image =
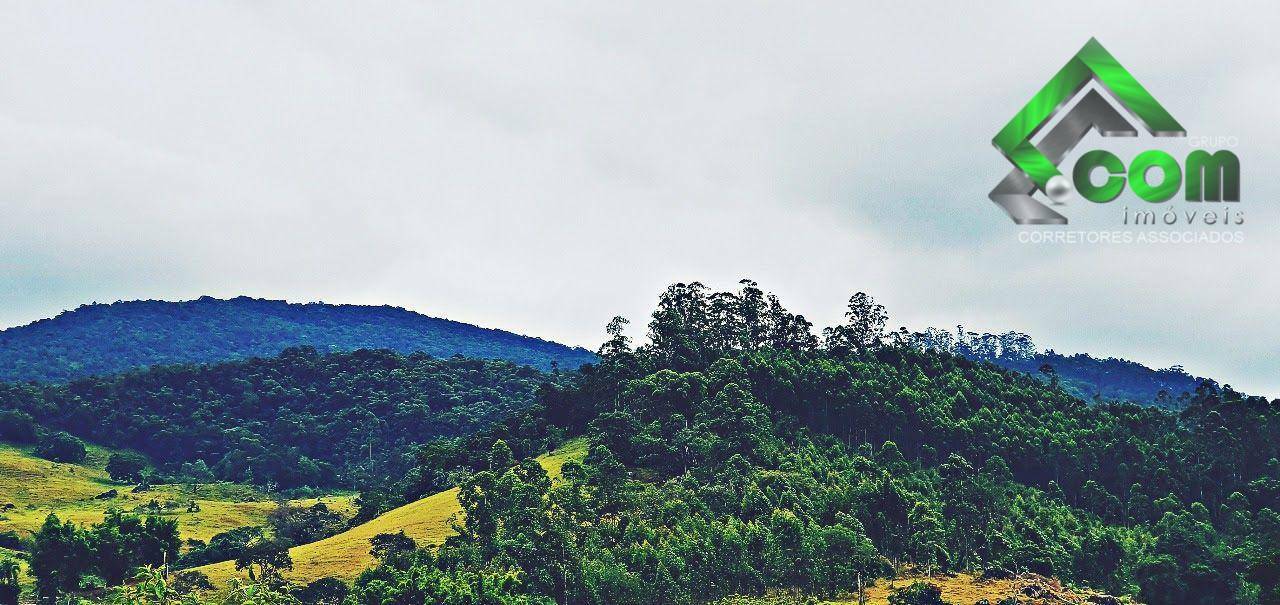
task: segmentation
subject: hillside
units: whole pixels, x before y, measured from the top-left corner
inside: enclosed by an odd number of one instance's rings
[[[278,355],[284,348],[307,345],[323,351],[350,351],[360,349],[388,349],[404,353],[423,352],[439,358],[460,355],[484,359],[500,359],[548,370],[555,364],[567,370],[595,360],[591,352],[531,337],[428,316],[390,306],[335,305],[320,303],[299,304],[242,297],[226,300],[206,297],[185,302],[139,301],[85,305],[52,318],[0,331],[0,381],[65,381],[92,375],[104,375],[156,364],[199,363]]]
[[[151,441],[149,446],[213,461],[217,473],[243,469],[242,480],[283,479],[312,464],[312,477],[362,477],[372,522],[292,549],[292,570],[280,555],[287,545],[260,540],[252,553],[269,589],[278,572],[296,583],[328,575],[350,580],[348,603],[481,602],[492,603],[691,604],[789,594],[821,600],[846,599],[861,579],[875,581],[874,600],[887,599],[891,583],[927,576],[953,599],[986,598],[1011,588],[995,578],[1036,576],[1058,596],[1095,590],[1154,604],[1280,603],[1280,404],[1208,383],[1186,397],[1180,411],[1077,398],[1053,372],[1032,376],[929,344],[928,335],[886,332],[887,313],[864,293],[850,298],[847,322],[821,331],[748,281],[739,292],[713,292],[698,284],[675,284],[662,293],[642,345],[633,347],[619,321],[611,323],[599,362],[574,373],[545,374],[512,364],[370,351],[325,354],[294,348],[275,358],[201,366],[166,367],[66,385],[8,385],[0,398],[42,420],[103,438]],[[554,482],[529,458],[568,438],[581,458]],[[376,562],[367,553],[372,536],[403,529],[422,549],[391,541]],[[460,426],[455,438],[428,439],[434,420],[491,417]],[[86,570],[70,566],[38,569],[37,577],[73,580]],[[220,581],[233,573],[224,562],[202,570]],[[544,457],[544,468],[569,456]]]
[[[222,483],[198,485],[194,494],[184,485],[155,485],[148,491],[132,492],[132,486],[111,481],[104,469],[109,450],[91,446],[88,458],[80,464],[57,463],[32,456],[28,448],[0,442],[0,509],[0,532],[12,530],[23,536],[36,532],[50,513],[81,524],[100,523],[109,507],[130,511],[140,510],[151,501],[178,503],[174,508],[164,510],[164,516],[177,520],[182,538],[206,541],[215,534],[246,525],[263,525],[276,504],[270,497],[246,486]],[[327,496],[322,499],[330,507],[347,515],[352,513],[352,496]],[[193,498],[199,506],[199,512],[189,512],[185,506]],[[97,498],[110,490],[116,490],[117,495],[110,498]],[[311,504],[314,498],[299,503]]]
[[[403,532],[423,547],[437,547],[452,533],[451,520],[463,512],[458,500],[458,488],[453,488],[427,497],[390,511],[368,522],[341,533],[313,543],[294,547],[289,552],[293,562],[293,569],[285,574],[286,578],[297,583],[309,583],[324,577],[334,577],[349,581],[374,563],[370,550],[370,538],[381,533]],[[555,451],[538,457],[538,461],[551,477],[557,477],[563,464],[570,460],[580,460],[586,455],[585,442],[575,439]],[[228,561],[194,569],[207,575],[216,586],[221,586],[236,573],[232,562]]]
[[[20,410],[44,426],[67,431],[93,443],[140,450],[167,472],[178,474],[183,463],[202,461],[219,479],[282,487],[353,485],[358,481],[378,482],[403,471],[414,446],[436,438],[471,434],[530,406],[541,383],[560,378],[508,362],[459,358],[435,359],[421,353],[404,355],[385,350],[325,353],[298,347],[270,357],[203,365],[158,366],[108,377],[93,377],[64,384],[0,384],[0,410]]]
[[[814,335],[810,324],[745,281],[741,292],[713,292],[698,284],[673,284],[660,298],[643,345],[634,348],[615,322],[598,364],[573,383],[543,389],[532,417],[485,448],[483,432],[452,449],[456,462],[472,470],[458,484],[465,522],[437,554],[392,558],[358,578],[351,589],[356,602],[449,602],[466,598],[511,603],[703,603],[741,596],[795,594],[802,598],[845,599],[861,577],[887,587],[905,568],[957,577],[941,589],[962,605],[1009,588],[972,578],[1036,574],[1057,594],[1025,599],[1050,602],[1078,586],[1155,604],[1272,603],[1280,597],[1280,404],[1210,385],[1192,394],[1179,414],[1151,407],[1081,401],[1049,377],[1033,377],[931,347],[905,333],[884,333],[887,313],[864,293],[851,297],[847,322]],[[581,467],[551,486],[510,455],[562,433],[585,436],[592,446]],[[434,467],[450,468],[439,451],[429,459]],[[939,603],[923,597],[903,603]]]
[[[932,328],[912,335],[912,340],[920,346],[1019,371],[1048,381],[1056,379],[1065,390],[1085,401],[1123,401],[1175,410],[1184,409],[1205,379],[1191,375],[1179,366],[1162,369],[1154,369],[1133,361],[1112,357],[1101,358],[1081,353],[1065,355],[1052,350],[1040,351],[1030,336],[1013,331],[997,334],[968,332],[960,325],[954,332]]]
[[[1025,359],[977,358],[1011,369],[1034,375],[1041,375],[1040,369],[1047,364],[1067,391],[1086,401],[1098,399],[1110,401],[1125,401],[1175,410],[1180,410],[1186,407],[1204,379],[1189,374],[1180,367],[1154,369],[1133,361],[1116,358],[1097,358],[1087,354],[1064,355],[1050,350]]]

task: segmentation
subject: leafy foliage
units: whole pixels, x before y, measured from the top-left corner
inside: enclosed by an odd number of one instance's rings
[[[47,433],[39,437],[34,451],[34,455],[56,462],[76,463],[84,460],[87,455],[87,450],[83,441],[63,431]]]
[[[946,605],[941,596],[941,591],[938,586],[923,582],[915,582],[907,586],[899,589],[891,594],[888,599],[890,605]]]
[[[115,452],[110,455],[105,469],[113,480],[123,482],[139,482],[143,480],[143,472],[148,466],[146,458],[133,452]]]
[[[251,581],[262,581],[278,580],[282,572],[292,569],[293,563],[288,551],[290,544],[282,539],[264,536],[259,536],[249,542],[245,548],[235,559],[235,566],[237,570],[244,570],[248,572]]]
[[[207,544],[200,542],[194,542],[188,543],[188,548],[176,562],[176,567],[181,568],[195,567],[220,561],[237,559],[242,555],[252,541],[262,537],[263,531],[261,527],[251,526],[245,526],[214,535]]]
[[[286,348],[307,345],[325,351],[350,351],[360,349],[389,349],[407,354],[421,351],[440,358],[459,354],[474,358],[501,359],[546,370],[556,365],[569,370],[595,360],[590,352],[531,337],[422,315],[398,307],[291,303],[242,297],[227,300],[206,297],[187,302],[139,301],[86,305],[53,318],[0,332],[0,381],[65,381],[95,375],[104,375],[156,364],[207,363],[261,356],[275,356]]]
[[[38,438],[38,427],[31,415],[17,410],[0,410],[0,440],[23,444],[36,442]]]
[[[49,515],[41,529],[34,537],[30,563],[31,570],[36,579],[37,594],[43,599],[54,599],[60,594],[77,590],[85,577],[91,574],[110,586],[121,584],[136,567],[160,565],[175,558],[180,547],[176,522],[158,517],[142,518],[112,510],[103,522],[86,529],[69,522],[63,522],[55,515]]]
[[[420,598],[408,579],[432,577],[436,588],[504,577],[504,599],[539,599],[562,603],[694,603],[777,588],[827,595],[888,574],[904,562],[926,571],[983,570],[1031,571],[1159,603],[1239,602],[1276,594],[1274,531],[1280,500],[1280,405],[1204,382],[1181,414],[1129,404],[1088,404],[1063,391],[1061,385],[925,346],[907,332],[883,333],[882,312],[869,296],[854,297],[847,323],[818,344],[805,322],[746,281],[739,293],[711,293],[698,284],[671,286],[660,299],[645,346],[632,349],[615,319],[599,365],[587,367],[576,381],[543,389],[532,415],[467,439],[424,447],[431,465],[464,468],[459,497],[465,512],[454,536],[437,552],[394,558],[357,580],[353,595],[368,602]],[[556,483],[523,457],[556,432],[584,433],[593,445],[584,464],[568,464]],[[934,598],[919,589],[901,599]]]
[[[346,528],[347,522],[343,516],[330,510],[324,503],[319,502],[309,507],[304,507],[283,503],[267,518],[274,536],[293,544],[303,544],[315,541],[338,533]]]
[[[9,605],[18,603],[21,590],[18,574],[21,566],[17,560],[7,556],[0,556],[0,604]]]
[[[421,353],[405,356],[385,350],[321,354],[310,348],[288,349],[278,357],[207,365],[160,366],[111,377],[85,379],[62,385],[0,383],[0,408],[36,416],[42,422],[101,444],[133,448],[147,455],[170,475],[199,470],[198,466],[183,467],[182,463],[201,462],[221,479],[287,487],[341,483],[370,484],[403,472],[412,446],[436,437],[462,435],[477,431],[528,407],[545,376],[536,370],[506,362],[454,358],[438,360]],[[83,443],[64,433],[53,433],[40,448],[52,459],[70,461],[83,456]]]

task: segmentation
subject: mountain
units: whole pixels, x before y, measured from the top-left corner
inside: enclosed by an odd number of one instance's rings
[[[233,359],[274,356],[289,347],[306,345],[322,350],[388,349],[404,353],[421,351],[436,357],[459,355],[488,359],[501,359],[546,370],[554,365],[571,370],[596,359],[591,352],[532,337],[426,316],[397,307],[298,303],[242,297],[227,300],[205,297],[188,302],[140,301],[85,305],[52,318],[0,331],[0,381],[64,381],[92,375],[103,375],[155,364],[218,362]]]

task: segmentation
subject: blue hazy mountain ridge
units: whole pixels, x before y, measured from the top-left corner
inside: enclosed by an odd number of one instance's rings
[[[1013,359],[1003,358],[990,358],[982,359],[1012,370],[1043,376],[1039,369],[1046,364],[1051,368],[1067,391],[1088,402],[1098,398],[1111,401],[1120,400],[1172,409],[1183,409],[1204,379],[1189,374],[1180,367],[1154,369],[1133,361],[1113,357],[1098,358],[1085,354],[1063,355],[1051,350],[1028,358]]]
[[[202,363],[276,355],[286,348],[307,345],[322,351],[349,351],[361,349],[388,349],[403,353],[423,352],[436,357],[459,355],[476,358],[499,359],[548,371],[553,365],[572,370],[597,358],[590,351],[537,338],[424,315],[398,307],[289,302],[241,297],[226,299],[203,297],[196,300],[177,302],[148,300],[85,305],[52,318],[0,331],[0,380],[60,382],[93,375],[104,375],[157,364]]]
[[[1051,349],[1041,352],[1029,335],[1014,331],[997,334],[971,332],[958,325],[955,331],[930,328],[913,336],[918,346],[946,352],[1032,375],[1046,381],[1056,381],[1068,392],[1084,401],[1125,401],[1171,409],[1184,409],[1203,382],[1217,387],[1215,382],[1190,374],[1178,365],[1162,369],[1154,369],[1134,361],[1112,357],[1101,358],[1082,353],[1063,355]]]

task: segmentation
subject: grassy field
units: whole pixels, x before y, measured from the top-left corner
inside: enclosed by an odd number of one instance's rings
[[[388,512],[366,523],[325,539],[290,549],[290,555],[293,561],[293,570],[285,574],[286,579],[299,583],[308,583],[323,577],[334,577],[350,581],[375,562],[369,552],[371,538],[380,533],[394,533],[402,530],[422,546],[439,545],[452,533],[451,518],[462,513],[455,488],[432,495]],[[553,479],[558,474],[566,461],[583,459],[586,454],[586,441],[574,439],[552,453],[539,457],[538,461]],[[215,586],[223,586],[229,578],[237,575],[232,562],[227,561],[194,569],[206,574]]]
[[[276,506],[270,497],[250,487],[228,483],[201,484],[193,494],[184,485],[158,485],[149,490],[134,493],[131,486],[112,482],[104,469],[110,451],[90,445],[88,459],[78,464],[56,463],[33,456],[29,448],[0,443],[0,510],[0,531],[15,530],[24,536],[37,531],[49,513],[56,513],[60,518],[86,524],[99,522],[110,507],[134,512],[154,500],[160,503],[173,502],[178,506],[164,512],[164,516],[177,519],[182,537],[207,541],[213,535],[240,526],[264,524],[267,516]],[[322,498],[330,507],[345,515],[354,514],[353,495],[338,495]],[[194,498],[199,506],[199,512],[187,512],[187,503]],[[117,491],[116,497],[100,499],[96,497],[113,489]],[[311,505],[316,500],[308,499],[298,503]]]

